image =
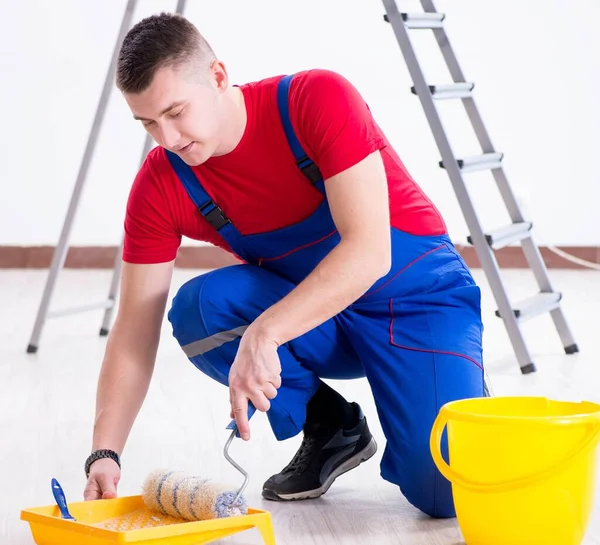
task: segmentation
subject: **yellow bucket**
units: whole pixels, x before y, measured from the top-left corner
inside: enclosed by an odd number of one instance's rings
[[[593,506],[596,483],[596,447],[600,438],[600,405],[589,402],[562,402],[539,397],[492,397],[454,401],[443,406],[432,428],[430,447],[435,464],[452,485],[458,523],[467,545],[578,545],[583,541]],[[447,425],[450,466],[443,459],[440,446],[443,432]]]

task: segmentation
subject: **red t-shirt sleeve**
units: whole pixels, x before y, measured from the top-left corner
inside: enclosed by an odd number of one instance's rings
[[[293,79],[290,88],[290,118],[302,147],[318,166],[324,178],[329,178],[351,167],[375,151],[385,147],[386,141],[367,104],[357,89],[349,81],[339,74],[328,70],[316,69],[297,74]]]
[[[143,163],[132,185],[127,203],[124,227],[125,235],[123,253],[123,260],[132,263],[153,263],[166,262],[175,259],[182,238],[168,203],[173,202],[173,195],[167,195],[169,184],[161,183],[152,163],[159,150],[153,149]]]

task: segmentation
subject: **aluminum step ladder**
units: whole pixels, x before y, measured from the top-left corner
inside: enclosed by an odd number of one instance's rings
[[[444,28],[445,14],[436,11],[433,0],[419,0],[425,12],[411,13],[400,13],[395,0],[382,0],[385,10],[384,20],[391,25],[413,82],[412,90],[419,98],[441,155],[440,167],[446,170],[456,195],[470,234],[468,241],[475,249],[492,291],[497,305],[496,316],[502,318],[522,372],[526,374],[537,371],[524,339],[520,323],[546,312],[550,313],[566,354],[579,352],[561,307],[561,294],[553,290],[546,266],[533,236],[532,222],[525,220],[510,186],[502,165],[503,154],[495,150],[473,97],[474,83],[466,81]],[[464,174],[488,169],[492,174],[508,212],[512,223],[504,228],[490,232],[484,232],[467,189]],[[539,293],[512,306],[501,277],[495,251],[514,243],[520,243],[530,268],[539,287]],[[460,158],[455,157],[436,105],[437,100],[461,99],[482,150],[482,155]],[[431,84],[426,81],[411,41],[410,30],[432,30],[452,78],[452,83]]]
[[[57,310],[50,309],[55,286],[66,259],[69,247],[69,240],[89,168],[114,84],[118,56],[122,42],[132,25],[134,13],[139,0],[127,0],[112,56],[101,93],[88,139],[61,232],[53,257],[31,336],[27,348],[27,353],[34,353],[38,351],[41,336],[47,319],[54,318],[99,309],[105,310],[99,333],[102,337],[108,334],[120,282],[122,263],[121,257],[123,244],[123,236],[116,254],[108,295],[105,300],[84,304],[76,307]],[[140,164],[143,162],[153,145],[150,135],[146,134]],[[183,14],[188,0],[177,0],[176,13]]]

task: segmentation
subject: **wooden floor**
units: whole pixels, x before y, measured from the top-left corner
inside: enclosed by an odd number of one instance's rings
[[[83,462],[90,448],[96,382],[105,341],[97,335],[102,315],[97,311],[48,321],[37,356],[25,352],[46,277],[45,271],[0,271],[0,461],[2,470],[0,492],[0,543],[8,545],[32,545],[28,524],[19,520],[21,508],[53,504],[49,481],[55,476],[62,484],[70,501],[81,501],[84,485]],[[419,514],[403,498],[397,489],[379,477],[379,464],[384,442],[365,380],[334,384],[349,398],[362,403],[380,447],[376,457],[339,479],[321,500],[283,505],[260,500],[261,482],[288,462],[300,442],[300,437],[277,444],[270,433],[265,416],[259,413],[252,421],[253,439],[250,444],[234,443],[231,455],[250,471],[251,479],[247,493],[251,505],[272,512],[278,545],[388,545],[459,545],[463,541],[455,520],[431,520]],[[123,458],[124,470],[119,491],[120,495],[138,494],[145,475],[155,467],[166,467],[236,482],[237,472],[222,458],[222,447],[227,437],[228,398],[226,389],[210,382],[183,357],[165,324],[155,378]],[[495,395],[532,394],[561,398],[600,401],[600,273],[592,271],[586,272],[556,270],[551,272],[557,288],[563,291],[566,312],[582,352],[575,356],[565,356],[549,317],[543,316],[525,324],[525,331],[539,371],[535,375],[521,376],[501,322],[493,316],[494,305],[482,274],[475,272],[482,286],[486,326],[485,341],[486,360]],[[109,271],[65,271],[59,280],[53,306],[57,308],[103,299],[109,287]],[[515,299],[535,293],[530,275],[522,271],[506,271],[504,276]],[[584,544],[600,544],[600,510],[597,502]],[[257,532],[252,530],[224,540],[229,544],[246,545],[262,543]],[[173,289],[199,271],[181,270],[176,273]]]

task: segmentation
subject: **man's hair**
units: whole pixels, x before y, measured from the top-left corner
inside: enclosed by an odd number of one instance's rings
[[[193,62],[193,69],[199,72],[215,59],[214,51],[195,26],[184,17],[178,14],[160,13],[143,19],[130,29],[124,39],[118,56],[116,84],[119,90],[125,93],[138,93],[148,89],[156,72],[163,67],[177,68],[187,63]]]

